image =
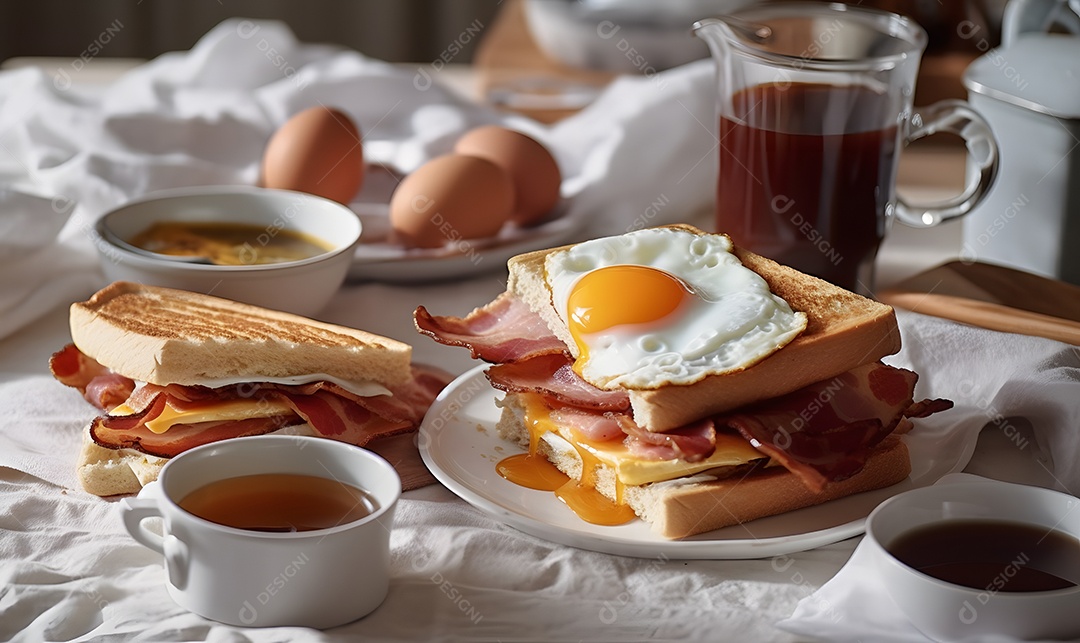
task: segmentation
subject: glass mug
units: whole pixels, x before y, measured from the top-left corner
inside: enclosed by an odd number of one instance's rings
[[[875,255],[894,216],[906,224],[923,228],[966,214],[982,200],[992,184],[997,170],[997,146],[987,123],[963,101],[947,100],[913,112],[914,85],[927,34],[915,21],[892,13],[844,5],[804,3],[758,5],[727,16],[697,21],[693,32],[707,42],[718,69],[717,102],[719,153],[716,212],[717,231],[728,233],[737,245],[864,295],[872,292]],[[899,153],[906,144],[935,132],[950,132],[963,138],[968,149],[970,182],[962,194],[932,207],[914,207],[897,197],[895,189]]]

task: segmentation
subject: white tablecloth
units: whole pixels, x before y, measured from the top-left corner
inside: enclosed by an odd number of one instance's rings
[[[176,165],[173,155],[142,150],[145,173],[116,149],[116,136],[146,124],[136,105],[169,104],[168,125],[187,132],[190,110],[220,110],[219,116],[248,105],[227,86],[229,63],[242,64],[235,23],[209,36],[195,51],[157,61],[122,80],[133,103],[111,104],[113,123],[102,131],[101,103],[60,93],[44,103],[66,115],[48,128],[34,117],[28,96],[53,82],[28,71],[0,77],[7,89],[0,112],[29,127],[6,143],[4,231],[0,252],[0,409],[0,640],[195,640],[199,641],[344,640],[703,640],[793,641],[813,635],[813,622],[783,621],[841,568],[859,539],[772,559],[687,561],[625,558],[551,544],[505,526],[436,485],[404,494],[392,538],[393,577],[389,598],[375,613],[355,623],[327,632],[297,629],[249,630],[212,623],[176,607],[165,591],[162,560],[123,533],[114,501],[90,496],[78,487],[72,470],[85,424],[95,414],[80,397],[48,377],[47,356],[67,342],[66,305],[101,286],[101,277],[79,236],[79,221],[144,190],[200,181],[252,181],[256,156],[205,158]],[[1003,335],[907,314],[901,316],[906,349],[893,363],[913,365],[924,374],[919,395],[951,397],[959,409],[934,421],[955,423],[967,442],[987,423],[969,470],[1012,480],[1026,480],[1059,487],[1080,483],[1072,459],[1050,462],[1046,445],[1075,454],[1075,438],[1061,427],[1077,420],[1077,349],[1043,340]],[[541,131],[568,168],[568,186],[594,221],[587,234],[625,230],[663,193],[667,219],[689,216],[711,193],[711,154],[697,154],[660,176],[671,184],[648,182],[651,168],[673,164],[688,136],[643,108],[658,83],[684,100],[679,109],[711,111],[709,90],[694,89],[692,81],[708,77],[707,68],[690,66],[660,77],[619,83],[579,120]],[[496,271],[464,281],[420,286],[348,285],[319,317],[405,340],[415,347],[414,359],[462,372],[473,366],[465,350],[441,347],[412,331],[411,312],[420,303],[441,314],[462,314],[500,293],[505,275]],[[266,111],[245,113],[261,141],[288,112],[314,98],[298,89],[296,78],[329,92],[337,75],[394,74],[351,53],[298,48],[290,59],[300,74],[246,89]],[[372,152],[407,166],[445,147],[470,106],[442,109],[438,104],[429,108],[447,120],[415,118],[430,127],[407,146],[372,140]],[[632,133],[664,130],[666,139],[645,162],[624,153],[643,145]],[[199,71],[199,87],[173,91],[153,78]],[[261,37],[281,39],[278,48],[299,47],[274,25],[259,25]],[[626,135],[600,125],[614,118],[646,123]],[[84,140],[48,136],[50,130],[72,136],[82,128],[101,150]],[[607,170],[632,186],[614,194]],[[197,121],[211,140],[220,120]],[[19,235],[20,226],[33,226],[41,240]],[[60,230],[61,246],[40,246]],[[52,145],[51,157],[26,153]],[[849,638],[874,639],[862,628]],[[700,165],[706,179],[688,179]],[[161,141],[145,134],[128,142]]]

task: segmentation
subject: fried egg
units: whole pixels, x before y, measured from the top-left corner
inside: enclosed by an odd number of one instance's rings
[[[702,235],[674,228],[656,228],[588,241],[546,256],[545,275],[555,307],[574,341],[575,369],[585,380],[601,388],[655,389],[667,385],[688,385],[714,374],[721,374],[749,367],[787,344],[806,328],[806,314],[794,311],[783,299],[771,293],[763,277],[745,267],[733,253],[731,240],[723,235]]]

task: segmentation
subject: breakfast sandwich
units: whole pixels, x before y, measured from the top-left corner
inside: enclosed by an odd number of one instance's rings
[[[952,407],[947,400],[913,401],[917,374],[879,362],[901,348],[893,309],[734,246],[728,237],[677,224],[516,256],[509,261],[508,289],[493,302],[462,317],[433,316],[421,306],[414,314],[418,330],[439,342],[471,349],[473,356],[492,363],[485,373],[492,386],[504,392],[498,432],[550,461],[579,487],[595,489],[617,509],[630,509],[666,538],[680,538],[898,483],[910,475],[910,457],[899,435],[912,427],[910,420]]]
[[[324,437],[378,450],[381,445],[400,455],[399,435],[414,432],[431,402],[450,378],[438,369],[411,364],[411,346],[375,334],[191,292],[118,281],[70,308],[71,343],[53,355],[49,366],[57,380],[80,391],[88,402],[103,412],[89,424],[77,468],[79,480],[88,492],[102,496],[133,493],[155,478],[168,459],[194,447],[221,440],[273,432]]]

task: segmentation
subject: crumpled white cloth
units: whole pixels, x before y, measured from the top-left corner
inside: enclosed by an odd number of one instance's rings
[[[472,103],[445,89],[433,67],[391,65],[342,48],[300,43],[282,23],[231,19],[211,30],[189,51],[164,55],[131,71],[106,87],[79,87],[79,74],[31,68],[0,73],[0,232],[0,337],[6,336],[63,302],[80,299],[104,284],[87,233],[96,217],[132,198],[161,189],[185,186],[256,183],[261,155],[270,136],[290,115],[316,104],[336,106],[350,114],[362,130],[366,160],[409,172],[431,157],[450,151],[457,137],[474,126],[498,122],[526,131],[550,147],[564,174],[563,194],[570,206],[567,215],[587,221],[580,238],[689,219],[710,208],[716,166],[715,137],[707,130],[714,110],[711,62],[703,61],[657,75],[618,80],[586,110],[552,127]]]
[[[988,430],[998,431],[1011,440],[1019,452],[1040,462],[1058,490],[1080,495],[1080,400],[1080,347],[1037,337],[994,332],[898,309],[903,347],[897,356],[885,361],[913,369],[921,375],[915,396],[945,397],[956,402],[953,411],[930,417],[965,428],[981,422]],[[1033,441],[1020,436],[1022,426],[1029,423],[1032,428]]]

